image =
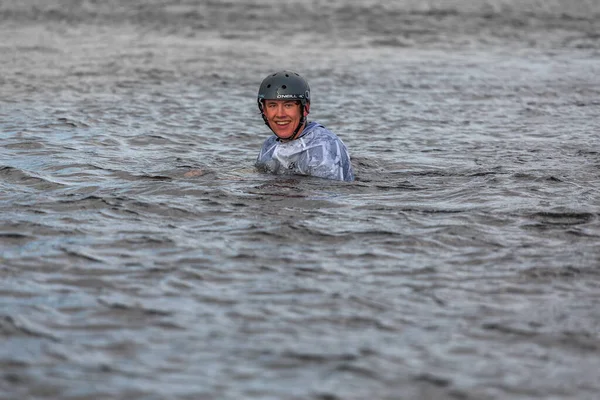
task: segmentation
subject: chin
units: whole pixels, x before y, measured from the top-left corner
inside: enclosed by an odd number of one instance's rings
[[[274,131],[279,138],[285,139],[290,138],[293,134],[293,130],[288,129],[282,130],[275,129]]]
[[[282,139],[288,139],[292,137],[293,133],[294,132],[289,132],[291,133],[277,133],[277,136]]]

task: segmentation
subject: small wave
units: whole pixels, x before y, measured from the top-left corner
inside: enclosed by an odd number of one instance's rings
[[[530,215],[529,218],[541,225],[560,226],[564,226],[579,225],[587,223],[595,219],[598,215],[591,213],[567,212],[539,212]]]
[[[57,49],[58,48],[48,47],[39,45],[35,45],[33,46],[17,46],[18,51],[21,52],[36,52],[50,54],[56,54],[61,53],[61,50]]]
[[[600,276],[600,270],[585,268],[580,268],[572,266],[564,266],[566,267],[557,268],[533,267],[521,272],[520,275],[529,279],[554,279],[558,278],[562,279],[569,278],[584,278],[587,276]]]
[[[88,128],[90,126],[80,121],[73,120],[68,118],[61,117],[54,122],[40,125],[40,128]]]
[[[97,263],[101,263],[104,261],[100,258],[89,254],[81,250],[77,250],[65,247],[60,247],[60,250],[66,255],[70,258],[74,258]]]
[[[163,316],[172,316],[173,312],[169,311],[161,310],[155,308],[141,307],[143,306],[125,304],[125,303],[117,301],[111,301],[100,298],[98,302],[112,310],[115,310],[121,313],[126,313],[133,317],[142,315],[147,317],[156,316],[160,317]]]
[[[36,173],[26,171],[18,168],[7,166],[0,166],[0,177],[5,181],[19,186],[32,187],[41,190],[52,190],[62,188],[66,186],[65,184],[58,182],[46,177],[43,177]]]
[[[318,364],[323,363],[339,361],[354,361],[359,357],[355,354],[344,353],[336,354],[328,354],[319,352],[297,351],[293,350],[289,350],[282,353],[281,357],[301,362],[316,363]]]
[[[10,232],[0,232],[0,236],[1,238],[10,239],[19,239],[17,240],[24,239],[28,239],[32,237],[30,236],[22,233]]]
[[[46,147],[43,143],[36,141],[25,141],[23,142],[17,142],[5,144],[4,146],[6,149],[23,150],[37,150],[42,149]]]
[[[445,387],[450,386],[452,382],[450,379],[435,375],[431,373],[423,373],[414,377],[414,380],[420,382],[426,382],[434,385],[440,387]]]
[[[159,181],[172,181],[173,179],[172,177],[161,175],[156,175],[145,174],[141,175],[136,175],[136,177],[144,180]]]
[[[34,325],[24,318],[20,317],[16,318],[9,315],[0,316],[0,335],[5,337],[18,336],[29,336],[49,339],[53,341],[59,341],[56,337],[43,329]]]
[[[595,352],[600,350],[600,340],[594,335],[584,332],[563,331],[561,332],[546,332],[540,331],[536,324],[530,324],[526,326],[519,327],[511,325],[511,323],[498,322],[482,323],[482,329],[490,331],[495,331],[501,334],[513,336],[516,339],[520,338],[529,342],[535,342],[541,345],[553,348],[559,348],[563,347],[574,348],[583,351],[590,351]]]

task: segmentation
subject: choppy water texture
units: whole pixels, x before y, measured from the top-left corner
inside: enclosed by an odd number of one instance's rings
[[[590,0],[382,1],[360,0],[146,1],[2,0],[0,8],[0,399],[529,399],[594,399],[600,392],[600,3]],[[291,67],[306,76],[313,89],[312,117],[339,135],[348,146],[358,180],[349,184],[306,177],[279,177],[258,173],[252,166],[262,142],[269,134],[254,105],[258,84],[269,72]]]

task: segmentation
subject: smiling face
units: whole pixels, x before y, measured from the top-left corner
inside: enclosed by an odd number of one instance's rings
[[[282,139],[292,139],[295,130],[298,126],[302,117],[302,109],[301,105],[298,101],[278,100],[265,100],[263,110],[270,127],[277,136]],[[308,104],[307,104],[304,111],[304,116],[308,116]],[[302,126],[299,132],[304,128]]]

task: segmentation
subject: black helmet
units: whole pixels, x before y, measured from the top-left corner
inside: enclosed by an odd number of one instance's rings
[[[310,89],[306,80],[297,73],[292,71],[283,70],[270,75],[263,80],[260,86],[258,94],[258,99],[259,107],[262,112],[262,100],[299,100],[303,106],[310,102]]]

